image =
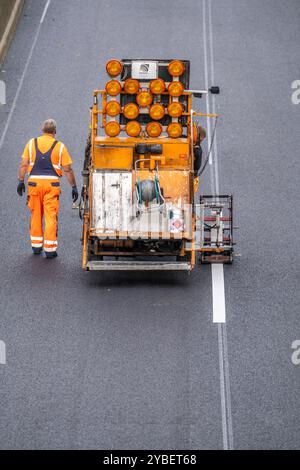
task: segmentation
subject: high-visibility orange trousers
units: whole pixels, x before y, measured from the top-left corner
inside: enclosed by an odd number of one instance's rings
[[[35,178],[28,181],[28,206],[31,212],[30,227],[30,232],[31,244],[33,248],[42,248],[44,245],[44,250],[48,252],[52,252],[57,250],[57,228],[59,208],[60,185],[59,181]],[[43,228],[43,217],[44,219],[44,231]]]

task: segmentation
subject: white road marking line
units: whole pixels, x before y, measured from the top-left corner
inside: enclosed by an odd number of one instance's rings
[[[210,52],[211,74],[211,85],[215,85],[214,62],[213,44],[212,23],[211,4],[211,0],[208,0],[208,13],[209,35]],[[213,148],[214,152],[213,151],[214,161],[214,176],[215,190],[216,194],[220,194],[219,187],[218,159],[217,136],[217,128],[215,131],[215,136],[213,144]],[[212,113],[216,115],[215,95],[212,95]],[[208,94],[207,97],[208,100]]]
[[[32,57],[35,46],[36,45],[40,30],[43,21],[47,10],[51,0],[48,0],[48,1],[43,12],[43,14],[35,35],[34,40],[27,58],[23,72],[17,89],[16,94],[13,101],[12,106],[9,113],[6,124],[3,131],[0,141],[0,149],[2,148],[8,129],[14,112],[19,95],[23,85],[24,79],[28,69],[30,61]]]
[[[224,450],[231,450],[234,448],[233,439],[233,431],[231,405],[229,366],[227,340],[225,299],[224,278],[224,272],[223,265],[212,265],[213,292],[217,295],[223,292],[223,296],[215,299],[216,318],[223,318],[224,322],[217,322],[218,332],[218,340],[220,379],[221,410],[222,418],[223,446]],[[213,147],[211,162],[215,164],[211,168],[210,174],[212,191],[214,193],[219,193],[218,155],[217,154],[217,137],[215,133],[215,141]],[[209,86],[208,77],[208,60],[206,34],[206,0],[202,0],[203,12],[203,27],[204,59],[206,88]],[[213,42],[211,4],[211,0],[208,0],[208,17],[209,43],[211,66],[211,79],[214,80],[214,67]],[[215,98],[213,95],[212,100],[212,105],[213,113],[215,113]],[[206,95],[207,110],[209,110],[209,96]],[[207,125],[210,135],[210,122],[207,118]],[[221,305],[224,300],[224,306]],[[215,266],[221,266],[218,268]]]
[[[50,3],[51,1],[52,0],[48,0],[45,6],[40,22],[40,24],[42,24],[44,20],[46,14]]]
[[[208,76],[208,67],[207,46],[207,35],[206,26],[205,3],[203,0],[203,41],[204,59],[204,63],[205,85],[205,89],[209,89]],[[207,137],[208,147],[211,141],[211,132],[210,119],[211,118],[207,117]],[[209,96],[206,93],[206,114],[210,114]],[[212,165],[213,161],[212,155],[212,151],[209,156],[209,164]]]
[[[224,278],[224,273],[223,264],[211,264],[212,282],[213,306],[213,323],[226,323],[225,299]]]
[[[220,322],[218,325],[218,347],[219,355],[220,377],[220,384],[221,404],[222,424],[223,446],[223,450],[228,450],[228,435],[227,428],[226,405],[226,399],[225,386],[224,363],[223,350],[222,329],[222,325]]]
[[[226,404],[227,402],[227,417],[228,431],[229,449],[234,450],[233,435],[232,413],[231,408],[231,395],[230,386],[229,363],[228,353],[227,340],[227,334],[226,323],[221,326],[223,333],[223,344],[224,358],[225,380],[225,389],[227,397]]]
[[[4,341],[2,340],[0,340],[0,364],[2,365],[6,365],[6,345]]]

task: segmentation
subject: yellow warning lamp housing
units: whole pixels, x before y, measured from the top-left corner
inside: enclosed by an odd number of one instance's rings
[[[149,112],[150,117],[155,120],[160,120],[165,114],[165,110],[163,105],[159,103],[158,103],[151,105]]]
[[[157,122],[149,122],[146,126],[146,131],[149,136],[150,137],[154,137],[152,138],[159,137],[161,134],[163,129],[161,124]]]
[[[124,85],[124,91],[129,94],[136,94],[139,92],[140,88],[140,84],[137,80],[129,78],[130,79],[126,79]]]
[[[136,121],[131,121],[126,124],[125,129],[126,133],[131,137],[137,137],[141,132],[141,125]]]
[[[121,108],[120,104],[119,102],[115,100],[112,100],[108,102],[105,107],[105,111],[109,116],[114,117],[120,114]]]
[[[119,123],[118,123],[115,121],[109,121],[105,126],[105,133],[110,137],[114,137],[118,135],[120,133],[121,129]]]
[[[168,66],[168,71],[172,77],[178,77],[180,76],[184,73],[185,69],[185,66],[183,62],[179,60],[174,60],[170,62]]]
[[[153,100],[153,97],[151,93],[147,91],[142,91],[140,92],[139,92],[136,98],[136,100],[140,107],[147,107],[151,105]]]
[[[168,114],[172,117],[176,118],[181,116],[183,112],[183,107],[182,103],[174,101],[168,105]]]
[[[174,81],[169,84],[168,89],[169,94],[173,97],[178,97],[182,95],[184,91],[184,86],[181,82],[177,81]]]
[[[122,86],[120,82],[116,80],[111,80],[107,82],[105,86],[105,89],[108,95],[112,96],[116,96],[121,93],[122,89]]]
[[[173,122],[169,124],[167,128],[167,132],[170,138],[179,138],[182,134],[183,130],[181,124],[176,122]]]
[[[113,60],[109,60],[106,65],[106,70],[109,76],[114,77],[115,77],[121,74],[123,67],[122,63],[118,60],[112,59]]]
[[[134,103],[128,103],[124,106],[123,111],[123,113],[126,118],[129,119],[135,119],[139,114],[139,110],[138,106]]]
[[[164,92],[166,88],[165,81],[160,78],[159,78],[152,80],[150,83],[150,90],[152,94],[160,94]]]

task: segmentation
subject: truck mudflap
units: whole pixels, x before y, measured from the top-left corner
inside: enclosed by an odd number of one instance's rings
[[[187,271],[191,271],[193,265],[189,262],[161,261],[130,261],[126,260],[118,261],[113,261],[107,260],[107,261],[94,260],[92,261],[88,261],[86,266],[86,270],[91,271],[95,270],[96,271]]]

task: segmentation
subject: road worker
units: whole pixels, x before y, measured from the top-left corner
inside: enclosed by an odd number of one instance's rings
[[[203,141],[206,137],[206,132],[204,128],[199,125],[194,124],[194,143],[195,141],[194,148],[194,193],[196,193],[198,189],[199,182],[199,178],[198,174],[202,164],[202,149],[201,145]]]
[[[204,128],[197,124],[196,128],[197,132],[196,131],[196,136],[194,148],[194,154],[195,158],[194,163],[194,167],[195,175],[198,175],[197,174],[200,169],[202,161],[202,149],[201,145],[204,140],[206,137],[206,132]]]
[[[72,160],[65,145],[55,139],[56,131],[56,123],[54,119],[49,119],[44,122],[42,129],[43,135],[32,139],[27,144],[23,153],[19,169],[19,180],[17,188],[18,195],[22,196],[25,191],[25,185],[24,181],[26,173],[28,172],[28,205],[31,212],[30,229],[31,246],[34,254],[40,254],[44,248],[45,254],[47,258],[55,258],[57,255],[57,222],[59,210],[60,183],[60,179],[63,173],[72,187],[72,198],[74,203],[78,198],[78,192],[75,177],[72,168]],[[43,216],[44,218],[44,229],[43,226]]]

